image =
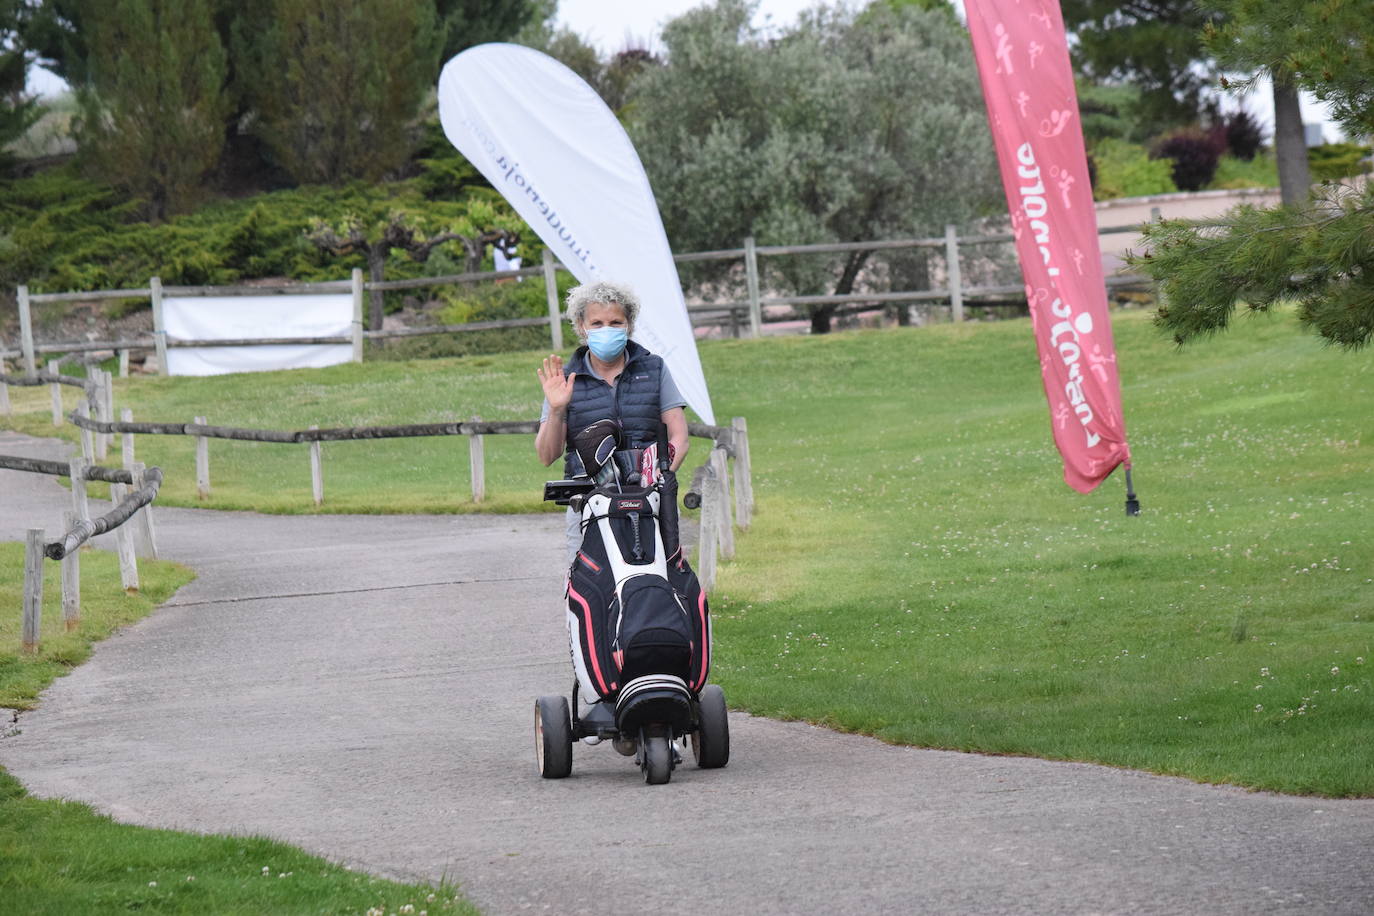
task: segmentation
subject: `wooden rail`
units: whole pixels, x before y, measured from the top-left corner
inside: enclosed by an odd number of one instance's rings
[[[49,559],[61,560],[91,538],[114,530],[128,522],[138,510],[152,503],[156,497],[162,481],[162,470],[153,466],[143,473],[141,486],[120,500],[109,513],[95,519],[80,519],[58,540],[46,544],[44,552]]]
[[[267,430],[211,425],[199,417],[192,423],[133,422],[126,408],[121,421],[93,419],[78,409],[66,418],[81,430],[106,435],[122,434],[125,455],[133,454],[136,434],[197,436],[196,453],[198,492],[203,500],[211,493],[208,438],[281,444],[308,444],[313,498],[317,506],[323,504],[324,494],[320,443],[331,442],[440,436],[469,436],[472,500],[481,503],[485,497],[485,449],[481,438],[487,435],[535,435],[538,430],[538,421],[485,421],[477,418],[461,422],[320,429],[315,425],[303,430]],[[710,440],[722,463],[718,474],[723,480],[728,460],[734,462],[735,517],[742,528],[747,528],[753,511],[753,495],[745,419],[736,417],[730,426],[688,423],[689,436]],[[721,520],[712,515],[711,525],[731,524],[728,510]],[[721,536],[721,541],[732,544],[734,539]],[[728,494],[729,481],[720,484]]]

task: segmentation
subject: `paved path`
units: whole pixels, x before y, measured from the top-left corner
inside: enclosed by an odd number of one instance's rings
[[[722,771],[679,770],[668,787],[645,787],[630,762],[607,747],[577,747],[573,779],[543,782],[534,775],[531,698],[569,687],[570,675],[557,596],[560,525],[557,517],[279,517],[162,509],[157,522],[164,554],[195,567],[201,576],[152,617],[101,645],[90,662],[52,686],[38,711],[20,716],[21,735],[0,741],[0,762],[38,795],[79,799],[132,823],[205,831],[266,834],[379,874],[415,879],[455,878],[487,912],[906,913],[1374,913],[1374,803],[1271,796],[1100,767],[899,748],[803,725],[732,715],[732,763]],[[48,478],[0,471],[0,540],[59,516],[66,492]],[[55,444],[0,434],[0,453],[54,454]]]

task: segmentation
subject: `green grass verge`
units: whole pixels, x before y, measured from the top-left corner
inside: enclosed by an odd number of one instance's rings
[[[438,888],[373,879],[276,842],[260,838],[197,835],[118,824],[82,804],[32,798],[4,769],[0,769],[0,909],[9,914],[104,913],[137,911],[161,913],[272,914],[364,913],[376,907],[393,914],[406,904],[433,914],[476,913],[447,883]],[[0,707],[31,709],[42,689],[88,657],[95,642],[147,615],[193,577],[189,569],[170,562],[140,561],[140,593],[130,596],[121,589],[117,556],[105,551],[82,551],[82,620],[78,629],[68,634],[61,619],[59,565],[46,561],[41,648],[36,656],[19,652],[24,545],[0,542],[0,656]]]
[[[26,795],[16,781],[0,770],[0,888],[7,914],[29,914],[145,912],[199,914],[361,914],[380,909],[382,913],[421,912],[449,914],[477,912],[448,886],[407,885],[364,876],[277,842],[259,838],[208,836],[123,826],[81,804],[37,800]]]
[[[1083,497],[1062,484],[1028,321],[703,344],[702,354],[718,415],[749,418],[759,514],[713,594],[717,640],[715,676],[737,706],[925,746],[1092,761],[1268,789],[1342,796],[1374,794],[1374,762],[1364,750],[1374,709],[1373,544],[1374,368],[1367,355],[1325,350],[1286,313],[1240,322],[1226,335],[1182,351],[1161,338],[1141,311],[1115,315],[1126,412],[1145,514],[1126,519],[1119,478]],[[527,419],[538,409],[533,353],[420,363],[383,363],[268,375],[122,382],[118,397],[146,420],[183,420],[202,412],[216,422],[281,428],[466,418]],[[467,447],[459,440],[334,444],[326,448],[326,501],[339,511],[467,511]],[[309,475],[303,448],[214,442],[215,505],[307,512]],[[490,508],[535,511],[543,471],[526,436],[488,438]],[[139,457],[167,468],[172,498],[194,503],[190,442],[140,436]],[[42,394],[29,391],[23,428],[44,431]]]
[[[67,633],[61,610],[60,564],[45,560],[42,624],[39,653],[30,655],[20,652],[22,620],[18,609],[22,606],[25,546],[21,543],[0,543],[0,626],[0,707],[26,710],[34,707],[39,693],[55,678],[64,675],[88,658],[95,644],[119,629],[143,618],[194,577],[191,571],[173,562],[140,560],[139,566],[140,592],[127,596],[122,588],[117,555],[106,551],[83,549],[81,555],[82,602],[80,627]]]

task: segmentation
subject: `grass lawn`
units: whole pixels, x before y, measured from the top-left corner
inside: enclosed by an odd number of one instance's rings
[[[1086,497],[1062,484],[1028,321],[704,343],[701,352],[719,419],[742,414],[749,422],[759,512],[713,595],[717,641],[714,675],[734,704],[760,714],[809,720],[915,745],[1092,761],[1269,789],[1340,796],[1374,794],[1374,762],[1366,751],[1374,711],[1374,409],[1374,365],[1368,355],[1326,350],[1287,314],[1242,321],[1228,334],[1181,351],[1159,336],[1142,311],[1115,316],[1126,413],[1144,514],[1127,519],[1117,476]],[[462,419],[530,419],[539,408],[534,353],[205,379],[137,379],[120,382],[118,399],[141,419],[175,421],[203,413],[216,423],[281,428]],[[331,511],[469,511],[466,443],[435,439],[325,446],[326,500]],[[309,470],[304,447],[212,442],[213,506],[309,512]],[[489,509],[535,511],[542,479],[528,436],[487,438]],[[143,436],[138,458],[165,468],[170,499],[194,505],[194,465],[190,440]],[[49,430],[45,391],[16,392],[17,426],[33,433]]]
[[[32,798],[0,768],[0,910],[8,914],[100,913],[138,911],[162,913],[217,914],[364,913],[375,907],[392,914],[407,904],[434,914],[477,912],[450,887],[400,884],[360,875],[291,847],[262,838],[197,835],[118,824],[82,804]],[[143,617],[193,577],[188,569],[169,562],[140,561],[140,593],[130,597],[121,590],[117,557],[105,551],[82,551],[82,621],[79,629],[67,634],[61,621],[59,564],[46,561],[41,649],[36,657],[19,653],[24,545],[0,542],[0,683],[0,706],[29,710],[44,686],[87,658],[94,642]]]

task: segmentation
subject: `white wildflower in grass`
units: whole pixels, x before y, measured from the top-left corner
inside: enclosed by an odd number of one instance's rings
[[[1357,657],[1356,660],[1356,664],[1362,665],[1365,663],[1365,659],[1362,657]]]
[[[1270,669],[1267,667],[1262,667],[1260,670],[1260,677],[1266,677],[1270,676]]]
[[[414,906],[410,904],[405,904],[400,907],[399,913],[404,914],[413,914],[415,910]]]
[[[191,882],[195,881],[196,879],[194,875],[188,875],[186,879],[186,881]]]
[[[149,887],[156,887],[158,886],[158,882],[156,881],[150,881],[148,884]]]
[[[1255,709],[1256,712],[1262,712],[1264,708],[1262,704],[1256,704]]]
[[[1334,676],[1335,675],[1339,675],[1340,671],[1339,667],[1332,666],[1330,673]]]
[[[265,876],[270,875],[271,870],[269,866],[264,866],[260,872]]]
[[[431,893],[427,896],[426,901],[431,903],[436,901],[436,895],[433,893]]]

